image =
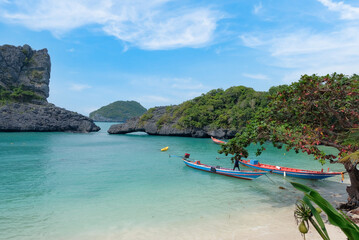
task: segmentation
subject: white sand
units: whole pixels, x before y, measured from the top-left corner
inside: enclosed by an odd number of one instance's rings
[[[208,219],[202,218],[188,222],[182,222],[176,224],[128,227],[123,230],[117,228],[108,229],[105,233],[94,232],[75,237],[72,239],[105,239],[110,240],[114,239],[133,240],[229,240],[246,239],[250,240],[269,239],[284,239],[299,240],[303,239],[299,231],[293,215],[294,206],[289,207],[279,208],[264,211],[263,213],[258,212],[241,218],[235,216],[236,214]],[[345,236],[338,227],[327,224],[327,229],[331,239],[340,240],[346,240]],[[310,230],[305,239],[320,240],[321,238],[314,228],[310,226]]]
[[[160,224],[153,222],[146,225],[142,223],[138,225],[118,226],[114,225],[106,229],[96,230],[78,235],[71,238],[67,237],[65,239],[88,240],[110,240],[114,239],[119,240],[236,240],[243,239],[254,240],[273,239],[280,240],[282,239],[299,240],[303,239],[298,229],[294,216],[295,205],[284,207],[274,207],[268,203],[264,202],[254,209],[244,209],[240,212],[233,212],[229,215],[227,210],[223,215],[216,216],[211,214],[210,209],[207,215],[198,217],[189,221],[182,221]],[[345,182],[342,186],[337,180],[333,182],[330,189],[317,186],[322,195],[334,205],[339,202],[344,202],[346,198],[345,186],[348,182],[347,178]],[[347,239],[341,229],[327,223],[326,227],[331,239],[338,240],[345,240]],[[310,225],[310,229],[308,234],[306,234],[306,239],[315,240],[321,240],[320,235],[315,231],[314,227]]]

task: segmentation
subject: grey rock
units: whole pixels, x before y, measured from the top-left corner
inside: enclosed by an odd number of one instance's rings
[[[0,131],[58,131],[85,132],[100,131],[99,127],[95,125],[91,119],[77,113],[69,111],[65,109],[57,107],[46,100],[49,96],[49,83],[51,67],[50,57],[46,48],[38,51],[34,50],[28,45],[21,46],[17,47],[9,45],[4,45],[0,47],[0,87],[8,90],[22,86],[24,90],[29,90],[38,95],[42,99],[34,99],[29,102],[14,102],[0,103]]]
[[[29,45],[25,45],[22,47],[17,47],[8,45],[4,45],[0,47],[0,86],[6,89],[22,86],[27,90],[31,90],[41,97],[42,97],[44,102],[49,96],[49,83],[51,67],[50,57],[46,48],[38,51],[32,50]]]
[[[48,103],[46,104],[39,105],[31,103],[11,103],[1,106],[0,107],[0,131],[6,132],[23,131],[46,132],[51,131],[80,132],[85,132],[100,131],[99,127],[95,125],[91,119],[79,114],[67,110]]]
[[[212,129],[207,126],[203,128],[197,128],[193,127],[187,128],[179,128],[177,124],[178,118],[166,123],[161,126],[156,125],[158,121],[166,112],[166,107],[156,107],[152,113],[153,117],[144,122],[140,122],[140,117],[129,119],[126,123],[120,124],[114,124],[109,128],[108,133],[113,134],[123,134],[140,131],[145,132],[151,135],[176,136],[191,137],[202,138],[206,138],[212,136],[218,138],[233,138],[238,131],[226,129]]]

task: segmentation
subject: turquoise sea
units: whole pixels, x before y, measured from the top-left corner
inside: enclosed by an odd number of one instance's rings
[[[227,167],[234,166],[229,159],[215,159],[223,156],[216,153],[220,146],[213,144],[210,139],[152,136],[141,134],[113,135],[106,134],[110,123],[98,123],[102,129],[99,133],[82,134],[66,133],[0,133],[0,239],[245,239],[262,239],[282,231],[285,235],[288,229],[292,239],[302,239],[297,232],[292,210],[295,202],[302,195],[290,187],[289,183],[283,177],[274,175],[264,176],[252,181],[241,180],[199,171],[186,167],[181,159],[170,155],[178,156],[190,153],[191,157],[205,163]],[[274,149],[268,146],[266,151],[256,159],[266,163],[307,169],[320,170],[322,166],[307,155]],[[296,180],[322,191],[332,201],[345,198],[345,186],[340,181],[340,176],[327,180],[318,181]],[[339,171],[343,170],[342,165],[325,165],[324,169]],[[159,150],[168,145],[169,149],[166,153]],[[278,187],[283,186],[285,191]]]

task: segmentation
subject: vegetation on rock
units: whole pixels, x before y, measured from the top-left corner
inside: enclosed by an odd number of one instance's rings
[[[29,102],[33,100],[38,100],[43,99],[43,98],[32,91],[30,90],[25,90],[23,86],[21,85],[18,87],[11,87],[10,89],[6,89],[0,86],[0,104],[2,104],[10,102]]]
[[[125,121],[130,118],[135,117],[141,116],[147,110],[141,104],[135,101],[116,101],[99,109],[95,111],[91,112],[89,116],[96,121]]]
[[[174,121],[176,121],[179,128],[189,128],[193,127],[198,128],[202,128],[207,126],[213,129],[219,128],[232,129],[239,129],[244,127],[247,123],[253,117],[255,112],[265,107],[269,102],[268,97],[269,93],[265,92],[257,92],[251,88],[249,88],[242,86],[237,86],[226,89],[228,90],[218,89],[212,90],[207,93],[176,106],[168,106],[166,109],[166,113],[161,116],[157,122],[157,126],[160,127],[164,124]],[[140,120],[143,123],[153,117],[153,111],[151,108],[147,113],[142,116]]]

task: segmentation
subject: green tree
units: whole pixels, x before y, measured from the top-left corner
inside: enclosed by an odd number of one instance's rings
[[[285,85],[271,89],[271,100],[267,108],[261,109],[244,129],[235,138],[230,140],[228,144],[223,146],[219,153],[233,154],[235,158],[248,157],[247,147],[253,143],[259,143],[261,147],[257,148],[257,155],[261,154],[264,149],[263,144],[269,141],[277,148],[285,147],[288,151],[293,148],[297,153],[301,151],[313,156],[323,163],[328,160],[332,163],[338,162],[337,157],[342,158],[358,150],[359,146],[358,130],[359,126],[359,75],[347,76],[335,73],[327,76],[303,75],[299,81],[287,86]],[[359,174],[356,161],[349,160],[342,162],[350,177],[351,185],[347,189],[349,197],[347,207],[359,206]],[[336,148],[340,152],[337,156],[326,153],[319,148],[320,144]]]
[[[231,87],[225,90],[221,89],[216,89],[212,90],[207,93],[193,99],[185,102],[171,109],[173,118],[179,117],[178,124],[181,127],[194,127],[201,128],[208,126],[214,129],[218,128],[239,129],[245,126],[248,120],[252,118],[256,110],[267,105],[268,103],[268,93],[264,92],[257,92],[250,88],[242,86],[234,86],[236,87]]]
[[[140,116],[144,113],[146,112],[146,108],[145,108],[139,103],[135,101],[117,101],[102,107],[99,109],[90,113],[89,117],[95,120],[98,116],[106,118],[113,121],[125,121],[130,118]]]

